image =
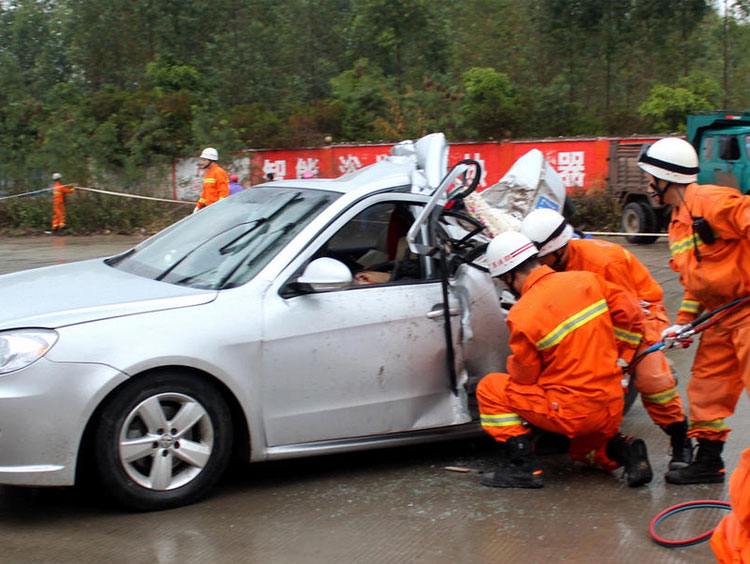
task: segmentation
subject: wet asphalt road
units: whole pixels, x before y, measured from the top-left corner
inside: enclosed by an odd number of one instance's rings
[[[37,489],[0,487],[0,563],[276,563],[531,563],[702,563],[714,561],[708,543],[682,549],[666,549],[651,542],[647,528],[654,515],[668,506],[695,499],[727,499],[726,485],[671,486],[662,481],[668,460],[668,441],[638,402],[623,423],[622,431],[646,439],[656,479],[647,487],[629,490],[619,478],[619,472],[608,474],[575,466],[565,455],[542,456],[546,486],[540,490],[508,490],[481,488],[478,473],[494,466],[494,446],[485,440],[270,463],[235,468],[210,498],[193,506],[149,514],[124,513],[102,502],[96,491],[75,488]],[[0,239],[0,272],[110,255],[128,248],[142,239],[111,236]],[[627,246],[646,264],[666,290],[666,307],[673,315],[682,297],[676,275],[667,267],[667,245],[663,240],[649,247]],[[740,451],[750,444],[750,410],[744,393],[735,416],[727,421],[734,430],[724,451],[728,469],[735,467]],[[717,509],[683,513],[663,525],[663,534],[684,538],[712,527],[722,514]],[[684,393],[693,351],[669,352],[680,378],[679,390]],[[445,471],[446,466],[470,467],[468,474]]]

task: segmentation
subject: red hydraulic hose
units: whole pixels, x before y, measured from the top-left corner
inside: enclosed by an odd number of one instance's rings
[[[691,538],[683,539],[667,539],[660,536],[656,533],[656,529],[659,524],[668,517],[680,512],[693,509],[710,508],[715,508],[731,510],[731,506],[729,502],[713,500],[696,500],[675,505],[666,509],[654,517],[649,528],[649,532],[653,540],[662,546],[672,548],[685,547],[701,543],[709,539],[715,529],[715,527],[706,532]]]

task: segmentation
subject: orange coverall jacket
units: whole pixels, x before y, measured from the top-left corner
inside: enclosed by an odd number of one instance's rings
[[[546,266],[541,266],[530,274],[525,282],[520,299],[510,310],[507,320],[511,333],[510,346],[513,353],[506,363],[512,386],[537,385],[545,389],[550,400],[574,412],[587,409],[591,405],[604,405],[623,398],[622,371],[617,365],[618,357],[631,360],[642,338],[644,317],[637,301],[620,287],[608,282],[598,275],[583,271],[556,272]],[[615,328],[620,330],[616,339]]]
[[[651,344],[661,341],[661,331],[668,326],[669,320],[663,305],[663,289],[653,278],[647,268],[625,248],[615,243],[593,239],[571,239],[568,244],[566,270],[584,270],[597,273],[608,281],[623,287],[630,293],[647,304],[640,304],[651,313],[650,318],[658,322],[651,332],[647,329],[653,324],[648,324],[646,331],[646,340]]]
[[[671,255],[670,266],[680,274],[680,280],[685,289],[685,295],[676,320],[680,324],[689,323],[704,309],[712,310],[737,298],[750,295],[750,197],[743,195],[734,188],[693,184],[687,187],[682,205],[674,208],[669,228],[669,238]],[[716,236],[715,242],[709,245],[703,242],[697,234],[693,236],[691,213],[695,217],[705,217]],[[700,257],[700,262],[695,253],[696,246]]]
[[[714,532],[711,539],[711,546],[719,564],[750,564],[750,449],[746,449],[742,454],[738,466],[730,478],[729,493],[733,512],[723,518]]]
[[[229,185],[228,176],[225,170],[214,162],[207,168],[203,178],[203,189],[197,204],[198,209],[203,208],[229,196]]]

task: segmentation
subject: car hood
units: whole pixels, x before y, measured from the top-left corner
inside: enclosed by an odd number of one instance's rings
[[[90,260],[29,270],[0,276],[0,329],[20,327],[57,327],[112,317],[203,304],[211,301],[216,297],[217,291],[199,290],[152,280],[124,272],[106,265],[103,259]]]

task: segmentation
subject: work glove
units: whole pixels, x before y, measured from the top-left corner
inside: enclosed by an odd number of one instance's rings
[[[662,340],[664,344],[664,349],[670,349],[679,346],[687,348],[693,340],[685,340],[681,342],[675,337],[691,328],[690,324],[675,324],[664,330],[661,335]]]
[[[200,208],[196,205],[192,213],[194,214],[198,212],[202,208]]]

